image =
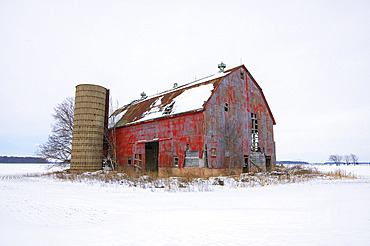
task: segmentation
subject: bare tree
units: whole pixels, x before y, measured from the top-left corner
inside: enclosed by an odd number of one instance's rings
[[[341,164],[342,156],[341,156],[337,154],[335,155],[330,155],[329,157],[329,161],[332,161],[333,162],[338,166]]]
[[[353,164],[354,165],[358,164],[359,157],[358,156],[354,154],[350,154],[350,159]]]
[[[349,165],[350,163],[350,156],[349,155],[345,155],[344,158],[346,165]]]
[[[116,127],[116,124],[118,120],[120,120],[116,114],[113,114],[115,111],[119,106],[118,101],[116,101],[116,105],[114,107],[113,105],[113,101],[111,97],[109,101],[110,105],[110,112],[109,114],[110,116],[108,120],[108,128],[106,132],[105,131],[104,139],[108,144],[108,151],[105,159],[105,163],[110,169],[115,170],[116,168],[119,164],[117,149]]]
[[[52,125],[52,133],[50,134],[46,143],[40,145],[36,153],[39,157],[51,160],[55,160],[59,162],[59,164],[64,165],[70,163],[71,155],[72,137],[73,127],[74,105],[74,98],[68,97],[61,103],[57,104],[54,110],[54,114],[51,116],[54,118],[54,122]]]

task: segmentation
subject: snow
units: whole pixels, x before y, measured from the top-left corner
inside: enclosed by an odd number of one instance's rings
[[[214,74],[201,79],[196,80],[192,82],[179,86],[170,90],[168,90],[148,97],[144,100],[148,100],[154,97],[156,97],[164,95],[175,91],[193,86],[209,81],[223,77],[224,77],[230,73],[231,72],[219,72],[221,73]]]
[[[211,95],[214,88],[213,84],[207,84],[184,91],[183,93],[174,99],[175,103],[171,114],[176,114],[189,111],[203,108],[203,104],[208,100]]]
[[[171,115],[178,114],[203,108],[203,104],[207,101],[212,94],[212,90],[214,89],[214,84],[207,84],[205,85],[199,85],[201,86],[191,88],[186,90],[178,96],[173,99],[174,104],[171,113],[164,115],[163,113],[164,109],[161,108],[160,100],[157,100],[153,106],[150,110],[144,113],[143,117],[136,121],[131,123],[135,123],[157,118],[164,117]]]
[[[53,164],[0,164],[0,176],[11,175],[18,176],[16,175],[35,174],[40,174],[49,172],[52,170],[49,170],[52,165]]]
[[[223,77],[229,74],[231,72],[222,72],[203,78],[169,90],[150,96],[143,100],[149,100],[155,97],[159,97],[152,106],[150,110],[146,112],[139,118],[127,124],[131,124],[144,121],[176,114],[182,113],[199,109],[203,107],[204,102],[208,100],[212,93],[213,85],[200,85],[203,83],[219,78]],[[183,93],[174,99],[175,103],[174,107],[171,113],[164,115],[163,113],[164,109],[161,104],[161,100],[165,94],[171,93],[178,90],[182,90],[187,89]],[[122,110],[120,113],[115,116],[111,123],[109,127],[111,127],[118,122],[127,111],[127,109],[123,110],[124,107],[117,109],[117,111]],[[189,87],[197,86],[195,85],[199,85],[199,86],[189,89]],[[143,101],[141,100],[137,100],[137,104]]]
[[[340,168],[361,177],[357,179],[341,180],[324,180],[263,187],[243,188],[220,187],[211,192],[180,192],[174,193],[131,188],[115,184],[70,182],[38,177],[21,177],[20,173],[46,173],[45,165],[30,165],[0,164],[0,245],[368,245],[370,238],[370,166],[341,166]],[[337,166],[322,165],[316,168],[328,170],[336,170]]]
[[[152,108],[148,111],[144,113],[142,118],[139,120],[132,122],[134,123],[148,120],[161,117],[165,117],[164,116],[162,111],[160,111],[160,107],[154,107]]]
[[[128,109],[125,109],[123,110],[119,113],[116,115],[114,115],[110,116],[109,123],[109,128],[115,127],[114,126],[116,123],[117,125],[117,122],[121,119],[124,114],[126,114],[127,110]]]

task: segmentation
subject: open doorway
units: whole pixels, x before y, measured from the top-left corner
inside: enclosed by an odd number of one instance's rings
[[[249,157],[248,155],[244,155],[244,160],[243,173],[249,173],[250,169],[249,171],[249,160],[248,156]]]
[[[265,157],[266,167],[266,171],[270,172],[271,170],[271,156],[267,156]]]
[[[145,143],[145,170],[148,171],[158,171],[158,166],[159,148],[159,142],[157,141],[158,142],[153,142]]]

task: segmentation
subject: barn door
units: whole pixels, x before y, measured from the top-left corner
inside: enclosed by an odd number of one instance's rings
[[[145,170],[148,171],[158,171],[158,166],[159,148],[159,142],[148,142],[150,143],[145,143]]]
[[[271,156],[267,156],[265,157],[266,165],[266,171],[270,172],[271,170]]]

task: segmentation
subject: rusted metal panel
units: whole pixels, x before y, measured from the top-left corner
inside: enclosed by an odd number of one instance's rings
[[[203,150],[203,112],[195,112],[195,113],[148,122],[116,128],[118,147],[118,154],[122,164],[126,164],[128,156],[134,159],[134,154],[141,154],[145,157],[145,143],[155,141],[159,141],[159,167],[173,167],[174,157],[176,155],[179,159],[179,167],[183,166],[185,159],[185,153],[188,144],[190,150]],[[142,168],[145,168],[145,158],[143,158],[142,164]]]

